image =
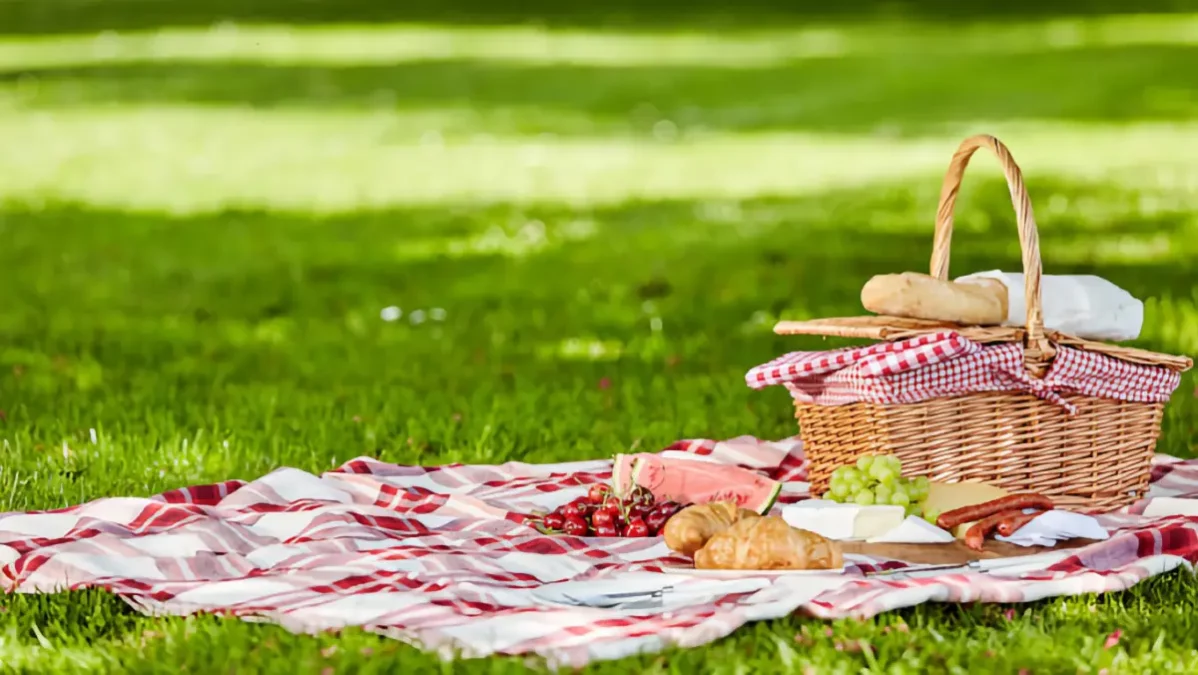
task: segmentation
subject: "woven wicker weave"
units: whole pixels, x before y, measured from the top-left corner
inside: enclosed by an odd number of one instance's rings
[[[1071,417],[1060,407],[1028,393],[979,393],[902,405],[860,403],[832,407],[796,402],[796,413],[805,446],[813,492],[822,495],[833,470],[869,453],[893,454],[902,461],[905,475],[926,475],[941,482],[982,481],[1014,491],[1047,494],[1061,507],[1086,511],[1106,511],[1126,506],[1144,495],[1150,479],[1150,463],[1160,431],[1164,403],[1134,403],[1080,395],[1065,396],[1079,411]],[[1026,368],[1035,378],[1044,376],[1060,343],[1136,363],[1185,370],[1192,365],[1190,359],[1090,341],[1044,331],[1040,291],[1041,273],[1038,233],[1022,174],[1006,147],[994,137],[982,135],[965,140],[952,158],[940,195],[930,272],[939,279],[948,279],[953,210],[963,174],[972,155],[980,146],[993,149],[1001,164],[1016,212],[1026,286],[1027,328],[973,327],[892,317],[861,317],[780,323],[774,330],[781,334],[804,334],[896,340],[951,328],[978,342],[1023,342]]]

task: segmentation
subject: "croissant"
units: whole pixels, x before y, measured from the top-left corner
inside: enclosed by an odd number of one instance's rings
[[[666,545],[672,550],[690,556],[704,546],[713,535],[726,529],[735,523],[747,518],[759,518],[758,513],[738,507],[733,502],[716,502],[689,506],[673,515],[667,522],[663,530]]]
[[[837,544],[815,533],[791,527],[781,517],[769,516],[740,521],[711,537],[704,547],[694,554],[696,569],[773,570],[831,569],[843,566],[842,552]]]

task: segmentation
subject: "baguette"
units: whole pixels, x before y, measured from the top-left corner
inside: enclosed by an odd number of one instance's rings
[[[862,305],[868,310],[881,315],[949,322],[972,326],[1001,325],[1006,321],[1008,314],[1008,294],[1006,286],[999,280],[981,278],[962,283],[938,279],[925,274],[906,272],[901,274],[875,276],[866,283],[861,292]]]

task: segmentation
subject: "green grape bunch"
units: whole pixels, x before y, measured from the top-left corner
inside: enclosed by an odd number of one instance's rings
[[[867,455],[859,458],[855,465],[848,465],[837,468],[831,475],[829,487],[823,498],[842,503],[852,503],[864,506],[875,505],[891,505],[903,507],[907,515],[927,516],[923,511],[922,504],[929,494],[930,482],[926,476],[903,478],[901,461],[890,455]]]

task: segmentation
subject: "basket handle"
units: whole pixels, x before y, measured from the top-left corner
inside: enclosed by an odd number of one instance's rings
[[[953,156],[945,176],[939,200],[930,270],[931,276],[944,280],[948,279],[953,222],[953,211],[965,169],[975,151],[982,147],[990,148],[998,158],[1007,182],[1016,214],[1025,283],[1026,331],[1025,362],[1032,370],[1039,370],[1054,355],[1055,350],[1044,334],[1041,294],[1041,276],[1042,270],[1038,233],[1029,196],[1020,169],[1003,143],[991,135],[976,135],[963,141]]]

